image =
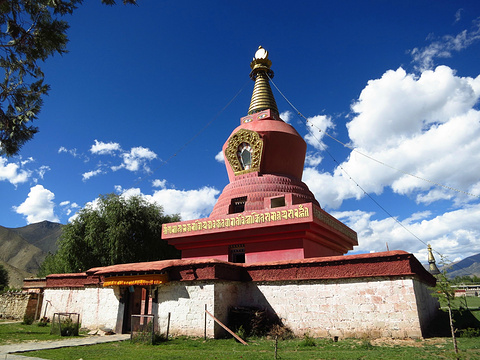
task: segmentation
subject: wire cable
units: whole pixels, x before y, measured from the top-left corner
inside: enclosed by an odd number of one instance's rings
[[[305,125],[309,124],[314,127],[315,127],[333,140],[355,152],[368,158],[378,163],[405,174],[441,187],[461,193],[479,198],[479,196],[460,190],[431,181],[409,173],[377,160],[374,158],[361,152],[337,139],[326,132],[320,129],[300,112],[287,98],[276,85],[270,77],[269,78],[276,89],[297,114],[301,118],[305,119],[306,123]],[[360,190],[392,219],[406,231],[425,246],[429,245],[410,230],[395,217],[384,207],[367,192],[363,188],[360,184],[355,181],[343,167],[327,149],[323,144],[320,139],[317,138],[313,132],[309,132],[321,147],[337,165]],[[432,248],[432,250],[445,260],[445,256]],[[469,275],[474,275],[463,269],[457,268]],[[454,267],[457,265],[452,262],[448,267]]]
[[[449,186],[442,184],[436,182],[410,173],[390,165],[372,157],[341,141],[319,128],[305,117],[286,97],[279,89],[270,77],[270,80],[276,89],[301,118],[305,119],[306,123],[310,124],[314,127],[320,132],[322,132],[327,136],[338,143],[354,152],[359,154],[369,159],[382,165],[392,169],[405,175],[410,176],[415,178],[442,188],[464,194],[473,197],[480,198],[480,195],[476,195],[472,193]]]
[[[132,186],[133,187],[137,185],[145,180],[155,173],[157,170],[166,165],[182,151],[196,139],[225,111],[240,94],[245,88],[250,81],[250,78],[245,83],[240,89],[227,103],[220,111],[218,111],[216,115],[212,117],[210,121],[208,122],[193,136],[181,146],[166,160],[162,160],[162,163],[152,170],[149,174],[137,180]]]

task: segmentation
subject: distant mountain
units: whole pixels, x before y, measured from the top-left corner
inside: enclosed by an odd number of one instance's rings
[[[448,270],[447,269],[447,274],[449,278],[453,278],[457,276],[475,275],[480,277],[480,254],[476,254],[466,258],[456,263],[451,266],[447,266]]]
[[[62,224],[54,223],[47,221],[33,224],[18,228],[7,228],[0,225],[0,261],[9,272],[10,281],[8,286],[17,288],[22,286],[22,277],[34,276],[38,271],[40,266],[48,252],[54,253],[57,248],[56,243],[62,232]]]

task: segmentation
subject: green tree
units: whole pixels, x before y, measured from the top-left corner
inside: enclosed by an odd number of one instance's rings
[[[8,287],[9,278],[8,273],[4,266],[1,263],[0,266],[0,291],[2,291],[6,288]]]
[[[0,4],[0,65],[4,70],[4,78],[0,85],[0,155],[11,156],[17,154],[24,143],[32,139],[38,128],[30,124],[33,120],[37,119],[42,106],[44,96],[48,93],[49,85],[44,82],[44,75],[39,64],[56,53],[63,54],[67,52],[66,46],[68,41],[66,32],[69,27],[68,23],[60,18],[72,13],[83,0],[2,0]],[[111,5],[115,4],[115,0],[102,0],[103,4]],[[137,0],[123,0],[123,3],[135,4]]]
[[[42,264],[39,275],[43,276],[53,273],[68,273],[85,271],[93,267],[106,266],[115,264],[178,258],[181,253],[161,238],[162,224],[181,220],[178,215],[164,215],[161,207],[147,202],[143,197],[137,196],[126,199],[120,195],[110,194],[105,196],[101,196],[95,206],[87,206],[78,212],[78,216],[70,223],[63,227],[62,235],[59,240],[59,247],[56,254],[50,254]]]
[[[456,336],[456,330],[454,325],[454,321],[452,313],[453,303],[455,296],[455,290],[452,286],[451,283],[447,277],[447,271],[445,266],[443,266],[444,271],[437,275],[436,276],[436,284],[433,295],[438,298],[441,306],[446,306],[448,311],[450,329],[451,333],[454,350],[456,359],[458,360],[458,348]],[[441,263],[445,264],[445,260],[443,258]]]

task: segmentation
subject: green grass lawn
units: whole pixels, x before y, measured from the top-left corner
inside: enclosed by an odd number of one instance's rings
[[[460,307],[460,306],[464,307],[468,306],[468,308],[476,308],[476,309],[480,308],[480,297],[475,297],[471,296],[473,297],[456,297],[454,300],[452,305],[455,307]]]
[[[35,324],[29,325],[24,325],[18,322],[19,323],[0,324],[0,345],[4,345],[26,341],[30,341],[37,340],[35,341],[55,340],[65,338],[57,335],[50,335],[50,325],[42,327]]]
[[[194,360],[215,359],[227,360],[232,359],[274,359],[274,340],[265,338],[250,340],[248,346],[242,345],[232,339],[222,340],[211,340],[178,338],[158,345],[147,345],[133,344],[129,341],[88,346],[31,352],[24,355],[39,357],[46,359],[71,360],[81,359],[86,360],[123,360],[138,359],[147,360],[170,359],[190,359]],[[302,339],[278,341],[278,359],[303,359],[307,360],[318,359],[448,359],[454,358],[451,340],[441,338],[422,341],[410,341],[400,346],[401,341],[397,343],[382,344],[365,340],[356,340],[352,339],[342,340],[336,343],[330,340],[314,339],[315,346],[305,346]],[[463,338],[459,340],[460,359],[480,359],[480,341],[476,338]]]

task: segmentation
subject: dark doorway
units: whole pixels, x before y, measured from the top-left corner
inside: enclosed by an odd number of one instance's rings
[[[149,289],[144,287],[132,286],[128,286],[124,291],[122,297],[124,301],[124,313],[123,320],[122,333],[130,333],[131,329],[131,319],[132,315],[148,314],[151,306],[150,302]]]

